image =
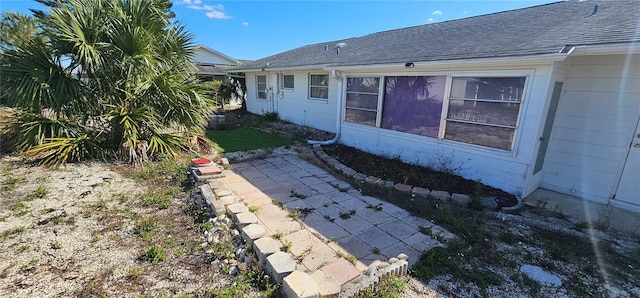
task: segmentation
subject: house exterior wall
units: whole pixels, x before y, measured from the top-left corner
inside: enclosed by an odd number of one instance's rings
[[[552,65],[548,63],[543,65],[503,66],[476,68],[467,67],[449,68],[445,70],[431,69],[412,69],[410,73],[381,72],[375,74],[388,75],[445,75],[449,77],[470,76],[496,76],[523,75],[527,76],[525,95],[520,113],[520,118],[512,151],[497,149],[442,139],[427,137],[342,121],[342,136],[339,141],[346,145],[358,148],[365,151],[390,157],[397,157],[406,162],[437,168],[457,169],[458,174],[468,179],[480,180],[485,184],[502,189],[513,194],[522,195],[528,178],[534,162],[545,104],[548,99],[552,70]],[[358,73],[345,71],[342,76],[358,75]]]
[[[340,92],[339,89],[339,80],[333,78],[329,72],[318,70],[310,70],[306,71],[294,71],[272,72],[268,71],[260,72],[246,72],[247,86],[247,110],[252,113],[261,115],[267,112],[277,112],[280,119],[292,122],[299,125],[312,127],[318,129],[335,133],[336,129],[337,106]],[[309,99],[309,74],[323,74],[329,76],[328,99]],[[267,88],[271,88],[271,91],[267,92],[267,99],[258,99],[258,95],[256,80],[257,75],[265,75],[267,78]],[[282,89],[281,76],[282,74],[294,76],[294,89]]]
[[[628,152],[623,148],[628,148],[640,115],[640,54],[630,55],[587,56],[571,57],[565,61],[569,70],[560,100],[543,169],[541,187],[595,201],[606,203],[614,195]]]
[[[235,65],[236,62],[220,56],[205,49],[200,48],[196,49],[193,58],[191,59],[194,63],[203,64],[227,65]]]

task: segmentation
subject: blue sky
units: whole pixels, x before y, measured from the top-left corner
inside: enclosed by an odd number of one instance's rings
[[[420,1],[246,1],[172,0],[176,18],[186,24],[190,31],[194,33],[197,42],[237,59],[255,60],[304,45],[364,35],[376,32],[449,20],[555,2],[551,0],[526,1],[520,0],[484,1],[480,0]],[[29,0],[0,0],[0,10],[29,13],[28,8],[43,8],[39,3]]]

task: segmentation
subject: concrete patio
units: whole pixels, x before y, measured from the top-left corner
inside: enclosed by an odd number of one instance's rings
[[[304,292],[307,286],[317,286],[320,294],[333,293],[350,282],[367,283],[374,279],[364,277],[395,272],[405,274],[407,269],[418,260],[422,252],[437,246],[445,246],[443,242],[452,239],[454,235],[425,219],[412,216],[409,212],[394,205],[373,197],[363,195],[349,184],[337,178],[325,170],[302,159],[293,153],[235,163],[218,178],[200,188],[217,215],[225,213],[232,215],[242,230],[243,238],[252,244],[259,260],[278,282],[283,282],[288,296],[299,296],[298,290]],[[332,286],[334,290],[321,289]]]

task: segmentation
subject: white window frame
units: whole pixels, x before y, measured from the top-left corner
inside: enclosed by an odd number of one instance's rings
[[[267,82],[267,75],[256,75],[256,98],[259,100],[266,100],[268,96],[267,95],[267,91],[266,93],[268,83]],[[259,77],[264,77],[264,83],[260,83],[259,81]],[[264,93],[264,98],[260,97],[261,92]],[[261,84],[264,84],[264,88],[262,90],[260,87]]]
[[[280,85],[281,90],[288,91],[293,91],[295,88],[295,76],[294,74],[282,73],[280,75],[280,81],[281,87]],[[285,76],[291,76],[293,80],[293,86],[291,87],[286,87],[285,84]]]
[[[375,93],[359,92],[351,92],[347,90],[347,86],[346,81],[349,78],[377,78],[378,80],[377,105],[375,112],[376,112],[376,116],[375,127],[378,128],[380,127],[382,118],[381,114],[383,98],[384,82],[384,76],[376,75],[350,75],[345,78],[345,83],[344,87],[345,91],[344,95],[345,97],[345,101],[343,111],[343,121],[360,125],[365,125],[371,127],[371,125],[356,122],[346,121],[346,115],[347,109],[361,110],[365,111],[374,112],[374,110],[361,108],[351,107],[347,107],[346,98],[348,93],[361,94],[367,94],[372,95]]]
[[[308,99],[313,100],[323,101],[327,101],[329,97],[329,87],[330,79],[329,74],[315,73],[309,73],[308,78]],[[312,97],[312,91],[311,93],[312,88],[326,88],[327,90],[327,97],[325,98],[320,98]],[[312,85],[312,76],[326,76],[327,78],[327,85],[325,86],[317,85]]]
[[[513,152],[514,150],[520,126],[520,122],[523,112],[523,108],[527,94],[528,85],[531,78],[530,74],[520,74],[514,73],[513,75],[509,74],[490,72],[492,73],[472,74],[458,74],[450,75],[448,79],[447,89],[445,89],[445,99],[443,102],[443,112],[441,118],[441,127],[439,137],[442,140],[471,145],[503,151]],[[519,101],[508,101],[481,99],[462,98],[458,97],[452,97],[451,93],[453,89],[453,79],[458,78],[470,78],[468,77],[487,78],[517,78],[524,77],[524,83],[521,98]],[[494,102],[498,103],[503,102],[518,104],[518,113],[516,119],[515,125],[506,125],[483,123],[472,121],[465,121],[458,119],[448,119],[448,113],[450,100],[463,100],[481,102]],[[445,138],[447,123],[450,122],[467,123],[477,125],[482,125],[490,127],[497,127],[513,129],[513,136],[510,147],[509,149],[505,149],[469,143]]]
[[[345,85],[342,95],[343,99],[342,108],[342,120],[344,124],[350,125],[354,125],[371,129],[380,129],[387,131],[392,135],[405,136],[409,135],[451,144],[458,144],[467,148],[474,148],[481,149],[486,151],[507,153],[514,156],[517,150],[518,138],[521,128],[521,120],[523,116],[527,102],[527,98],[534,72],[533,70],[526,69],[506,70],[478,71],[463,71],[435,72],[400,73],[396,72],[384,73],[362,73],[349,75],[345,75],[343,83]],[[514,134],[511,144],[510,150],[462,142],[444,138],[446,130],[447,118],[450,99],[459,99],[457,98],[451,98],[452,84],[453,78],[460,77],[485,77],[498,78],[502,77],[507,78],[524,77],[525,81],[521,99],[518,103],[519,107],[516,123],[514,127]],[[381,124],[384,100],[384,84],[386,76],[446,76],[445,89],[442,110],[440,119],[441,123],[437,138],[426,137],[393,130],[382,129]],[[347,94],[346,85],[346,78],[350,78],[364,77],[380,77],[380,85],[378,97],[378,102],[376,126],[347,121],[346,118],[346,98]]]

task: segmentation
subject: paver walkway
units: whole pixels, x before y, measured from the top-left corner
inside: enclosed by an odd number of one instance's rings
[[[266,228],[267,235],[279,235],[283,245],[290,241],[290,252],[297,261],[297,271],[312,272],[336,260],[341,256],[353,255],[357,260],[356,267],[360,270],[366,270],[371,263],[377,260],[386,260],[402,253],[408,255],[410,266],[418,260],[421,252],[443,244],[437,240],[419,231],[419,227],[430,228],[434,234],[446,239],[453,238],[452,234],[427,220],[410,215],[407,211],[376,198],[363,195],[345,182],[337,179],[326,171],[294,155],[279,156],[234,163],[231,170],[225,171],[224,182],[244,204],[253,209],[257,208],[256,215],[260,224]],[[292,220],[296,211],[299,213],[299,221]],[[274,204],[276,199],[286,209]]]

